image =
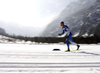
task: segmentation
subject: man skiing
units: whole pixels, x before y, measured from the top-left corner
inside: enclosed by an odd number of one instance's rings
[[[70,51],[69,45],[69,41],[72,45],[73,44],[77,46],[77,50],[79,50],[80,45],[79,45],[76,43],[72,41],[72,33],[70,31],[69,27],[65,25],[64,24],[63,20],[60,24],[62,28],[63,32],[60,34],[58,35],[60,36],[64,34],[65,33],[67,33],[66,42],[68,49],[67,51]]]

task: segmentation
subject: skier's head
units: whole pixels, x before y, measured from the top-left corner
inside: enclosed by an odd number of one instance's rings
[[[59,24],[63,27],[64,26],[64,22],[63,21]]]

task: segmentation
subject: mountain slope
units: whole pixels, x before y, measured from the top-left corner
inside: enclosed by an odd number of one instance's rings
[[[57,19],[52,22],[47,26],[48,28],[44,30],[44,32],[40,35],[42,36],[49,37],[47,36],[53,37],[57,37],[58,33],[60,33],[62,30],[60,26],[60,22],[63,20],[65,23],[66,24],[67,24],[74,35],[74,37],[77,33],[77,36],[91,36],[95,35],[99,37],[100,35],[99,33],[100,29],[99,30],[100,24],[100,17],[99,19],[100,15],[100,1],[98,0],[97,1],[93,0],[81,0],[80,2],[80,0],[77,2],[75,2],[71,4],[64,10],[63,11],[59,16]],[[72,11],[75,9],[77,11]],[[68,11],[69,9],[69,13],[68,15]]]
[[[0,28],[0,33],[1,35],[5,35],[6,33],[4,29],[2,28]]]

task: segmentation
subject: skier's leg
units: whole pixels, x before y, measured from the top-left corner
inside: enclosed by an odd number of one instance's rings
[[[77,50],[79,50],[80,45],[79,45],[76,43],[72,41],[72,36],[69,36],[69,39],[70,43],[77,46]]]
[[[74,45],[78,45],[78,44],[72,41],[72,37],[69,38],[70,43]]]
[[[70,51],[69,46],[69,39],[66,39],[66,43],[68,48],[68,51]]]

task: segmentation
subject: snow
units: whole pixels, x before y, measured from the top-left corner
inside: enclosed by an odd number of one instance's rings
[[[88,33],[85,33],[85,34],[81,36],[86,37],[88,36]]]
[[[91,17],[92,12],[91,14],[90,12],[87,16],[87,17]]]
[[[17,44],[11,43],[13,44],[7,43],[0,43],[0,73],[100,73],[100,44],[80,44],[81,46],[79,51],[67,52],[65,52],[63,51],[67,50],[66,44],[61,43],[57,44],[49,44],[45,43],[45,44],[34,43],[30,44],[30,42],[25,43],[27,44],[15,43]],[[75,50],[77,47],[73,45],[70,46],[71,50]],[[62,51],[53,51],[53,49],[59,49]]]
[[[77,37],[79,35],[79,31],[78,33],[77,33],[72,37]]]

